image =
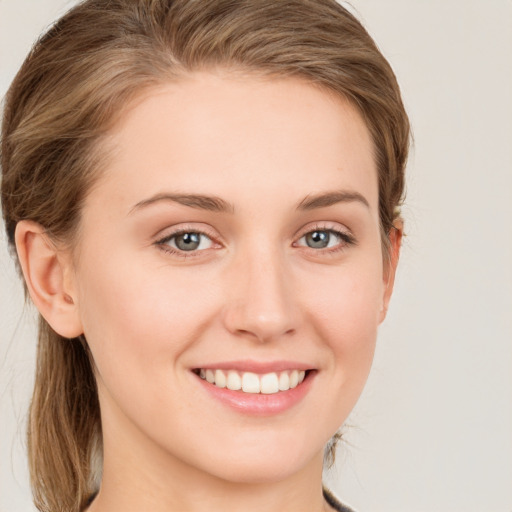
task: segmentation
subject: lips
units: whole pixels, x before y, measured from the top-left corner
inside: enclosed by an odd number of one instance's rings
[[[269,372],[262,374],[246,371],[239,371],[234,369],[202,368],[195,371],[200,377],[200,378],[219,388],[226,388],[233,391],[239,391],[244,393],[259,394],[273,394],[293,389],[303,382],[306,375],[306,370],[294,369],[275,372]]]
[[[290,361],[284,361],[269,363],[263,363],[251,361],[232,361],[224,363],[217,363],[192,369],[192,373],[202,389],[212,398],[224,405],[237,412],[254,416],[268,416],[282,413],[297,406],[308,394],[318,373],[317,369],[309,365]]]

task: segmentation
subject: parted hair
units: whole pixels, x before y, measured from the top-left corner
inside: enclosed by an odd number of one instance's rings
[[[106,156],[102,151],[102,141],[133,99],[143,91],[200,70],[222,69],[271,77],[297,77],[348,99],[360,112],[371,134],[378,176],[380,224],[384,248],[404,194],[404,172],[409,144],[409,124],[394,73],[361,23],[335,0],[85,0],[71,9],[36,42],[4,98],[1,138],[1,201],[8,241],[15,256],[14,232],[18,221],[27,219],[40,223],[51,240],[71,246],[79,227],[81,209],[88,190],[101,173]],[[91,493],[95,492],[101,467],[101,420],[92,359],[84,336],[69,340],[59,335],[40,316],[35,384],[28,421],[29,463],[35,506],[43,512],[76,512],[83,510]]]

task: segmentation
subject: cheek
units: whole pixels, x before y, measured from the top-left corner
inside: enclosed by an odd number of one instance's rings
[[[367,379],[373,359],[382,303],[383,287],[381,262],[376,259],[356,266],[336,269],[335,273],[318,282],[323,291],[312,294],[304,289],[301,294],[308,297],[308,304],[306,308],[311,316],[309,323],[314,326],[319,340],[331,351],[330,366],[334,380],[331,390],[341,390],[345,400],[349,394],[354,398],[348,401],[355,403]]]
[[[323,330],[323,338],[331,342],[333,350],[350,352],[364,346],[366,340],[371,339],[376,332],[382,307],[382,299],[384,291],[381,266],[379,262],[370,261],[364,265],[341,267],[317,280],[317,293],[312,293],[311,289],[304,288],[301,293],[309,305],[306,307],[316,319],[315,325]]]
[[[186,272],[171,272],[164,267],[150,271],[121,258],[112,258],[107,262],[100,262],[84,270],[80,298],[80,308],[85,333],[100,374],[119,372],[121,364],[125,373],[156,376],[154,370],[165,362],[169,365],[179,361],[179,357],[196,338],[214,314],[215,308],[214,297],[206,293],[197,280],[191,280]]]
[[[192,408],[191,397],[168,391],[174,389],[184,389],[187,383],[183,369],[184,356],[206,328],[210,318],[215,317],[216,298],[201,288],[199,279],[192,279],[182,272],[171,272],[169,268],[161,267],[150,272],[125,262],[112,260],[112,264],[95,265],[94,271],[84,274],[81,306],[83,313],[84,331],[94,360],[104,424],[125,425],[122,429],[131,432],[131,425],[137,425],[141,432],[151,432],[164,444],[168,442],[170,430],[177,436],[175,418],[183,408]]]

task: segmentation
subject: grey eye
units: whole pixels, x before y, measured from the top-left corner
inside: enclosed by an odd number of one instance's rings
[[[330,232],[324,231],[314,231],[305,235],[305,240],[307,245],[312,248],[323,248],[328,247],[331,236]]]
[[[187,233],[182,233],[172,236],[169,240],[169,245],[181,251],[189,251],[201,250],[205,249],[210,248],[212,243],[210,238],[202,233],[194,232],[185,232]]]
[[[314,230],[302,236],[298,243],[302,246],[306,246],[310,248],[317,249],[322,249],[327,248],[334,247],[339,244],[342,240],[342,236],[338,233],[332,230]]]

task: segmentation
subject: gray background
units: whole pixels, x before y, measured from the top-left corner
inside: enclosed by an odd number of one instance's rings
[[[407,206],[404,210],[407,234],[398,279],[388,318],[381,329],[375,363],[367,388],[351,417],[335,470],[326,476],[333,489],[360,512],[512,512],[512,2],[508,0],[417,0],[355,0],[352,8],[367,26],[398,75],[414,129],[415,143],[409,166]],[[32,511],[24,450],[24,429],[34,364],[34,312],[23,304],[22,289],[6,249],[5,238],[2,231],[0,251],[0,512]],[[71,3],[60,0],[0,0],[0,96],[4,93],[36,36]]]

